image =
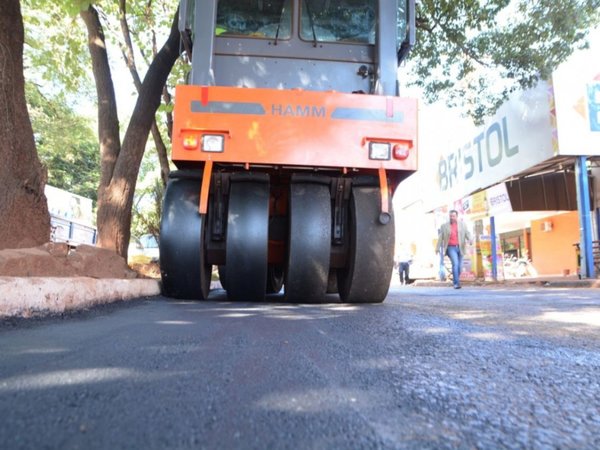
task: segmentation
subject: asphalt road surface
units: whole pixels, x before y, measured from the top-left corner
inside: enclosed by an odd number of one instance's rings
[[[0,322],[0,448],[113,449],[203,448],[210,449],[499,449],[600,449],[600,292],[592,289],[503,289],[466,287],[461,290],[411,286],[393,288],[384,304],[373,305],[286,305],[275,295],[268,304],[230,303],[219,290],[206,302],[178,302],[159,297],[114,305],[63,317]]]

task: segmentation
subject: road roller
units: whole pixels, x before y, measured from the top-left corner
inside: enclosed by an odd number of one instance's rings
[[[417,101],[399,96],[398,68],[415,42],[415,0],[182,0],[179,21],[183,51],[190,63],[186,83],[176,86],[171,158],[177,169],[171,173],[163,201],[160,234],[160,262],[163,294],[171,298],[207,300],[214,267],[230,301],[264,301],[268,295],[278,294],[278,301],[301,303],[333,301],[348,303],[379,303],[385,300],[392,277],[395,233],[392,196],[399,183],[417,169]]]

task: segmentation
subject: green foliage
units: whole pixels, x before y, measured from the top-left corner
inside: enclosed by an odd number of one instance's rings
[[[174,104],[172,103],[168,104],[161,104],[158,109],[158,112],[161,113],[172,113],[174,109]]]
[[[95,3],[87,0],[72,0],[66,2],[66,7],[71,16],[74,16],[87,9],[88,9],[90,5]]]
[[[92,4],[98,9],[107,41],[114,76],[120,73],[117,68],[125,69],[120,52],[123,48],[123,37],[120,24],[119,2],[111,0],[90,1],[82,0],[22,0],[22,5],[26,37],[25,57],[26,61],[26,78],[37,83],[42,91],[29,86],[30,109],[38,142],[40,156],[49,169],[50,184],[96,199],[99,178],[97,138],[92,133],[91,138],[79,128],[81,118],[75,116],[68,106],[95,103],[95,88],[93,80],[85,27],[78,13]],[[178,4],[178,0],[163,0],[151,2],[139,0],[126,1],[128,23],[135,50],[137,68],[142,78],[154,55],[155,48],[161,46],[170,27]],[[149,157],[144,160],[147,167],[140,175],[140,180],[146,178],[146,173],[160,166],[155,158]],[[180,63],[171,78],[174,85],[182,79],[187,68]],[[130,84],[130,92],[135,92],[134,83],[128,75],[115,77],[115,82]],[[157,115],[157,121],[173,110],[172,103],[160,108],[161,115]],[[81,172],[93,175],[93,185],[81,179]],[[136,195],[140,198],[146,198],[150,195],[145,188],[140,188]],[[59,117],[69,118],[75,126],[69,129],[67,120]],[[74,165],[82,170],[68,171]],[[82,159],[77,159],[77,154],[86,156]],[[67,154],[57,149],[68,149]],[[164,126],[159,122],[165,137]]]
[[[78,16],[80,11],[87,8],[92,4],[98,9],[107,39],[109,55],[113,55],[113,72],[120,64],[124,69],[120,52],[123,46],[123,38],[119,21],[119,2],[112,0],[95,1],[83,0],[21,0],[26,36],[25,55],[26,77],[44,86],[44,90],[52,92],[64,91],[81,100],[93,101],[95,97],[95,89],[91,72],[91,63],[87,43],[87,33],[83,23]],[[169,29],[178,4],[178,0],[163,0],[150,2],[143,0],[130,0],[126,2],[128,23],[136,51],[136,60],[138,69],[142,78],[153,56],[154,43],[160,47]],[[136,91],[131,78],[120,77],[119,81],[131,84],[131,92]]]
[[[41,11],[46,10],[49,8],[55,8],[61,11],[71,17],[75,17],[82,11],[88,9],[90,5],[97,3],[97,1],[83,0],[21,0],[21,4],[26,7]]]
[[[427,100],[432,102],[443,99],[451,106],[459,107],[477,121],[494,112],[512,91],[532,87],[541,79],[548,79],[553,71],[575,50],[586,46],[587,31],[600,24],[600,0],[512,0],[443,0],[422,0],[417,3],[417,43],[411,54],[411,82],[422,89]]]
[[[51,98],[45,97],[36,86],[31,83],[26,83],[26,96],[35,139],[39,157],[48,169],[48,184],[77,194],[91,199],[96,200],[99,179],[100,165],[97,139],[91,127],[90,121],[74,112],[67,104],[63,95],[58,95]]]
[[[78,9],[91,2],[72,0],[54,1],[44,0],[21,0],[25,32],[25,42],[24,53],[26,78],[44,86],[44,92],[63,92],[71,93],[81,101],[90,100],[95,91],[90,72],[90,59],[87,44],[85,27],[77,17]]]
[[[137,188],[132,214],[131,234],[135,237],[139,237],[145,234],[151,234],[159,240],[160,224],[160,220],[162,212],[162,200],[164,193],[164,188],[161,181],[158,177],[154,177],[145,187]]]

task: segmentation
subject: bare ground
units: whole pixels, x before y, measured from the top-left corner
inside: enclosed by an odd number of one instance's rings
[[[76,248],[70,247],[66,244],[49,242],[41,246],[30,248],[10,249],[0,250],[0,276],[13,277],[80,277],[103,278],[121,278],[128,279],[149,277],[157,278],[161,275],[157,263],[134,263],[130,268],[124,258],[109,250],[86,245],[81,245]]]

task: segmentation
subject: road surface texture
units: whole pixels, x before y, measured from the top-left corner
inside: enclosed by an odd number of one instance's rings
[[[383,305],[285,305],[281,296],[270,297],[270,303],[229,303],[223,291],[214,292],[208,302],[182,302],[156,297],[106,306],[67,316],[0,322],[0,449],[118,449],[201,448],[212,449],[600,449],[600,297],[595,289],[575,289],[466,287],[462,289],[395,286]]]

